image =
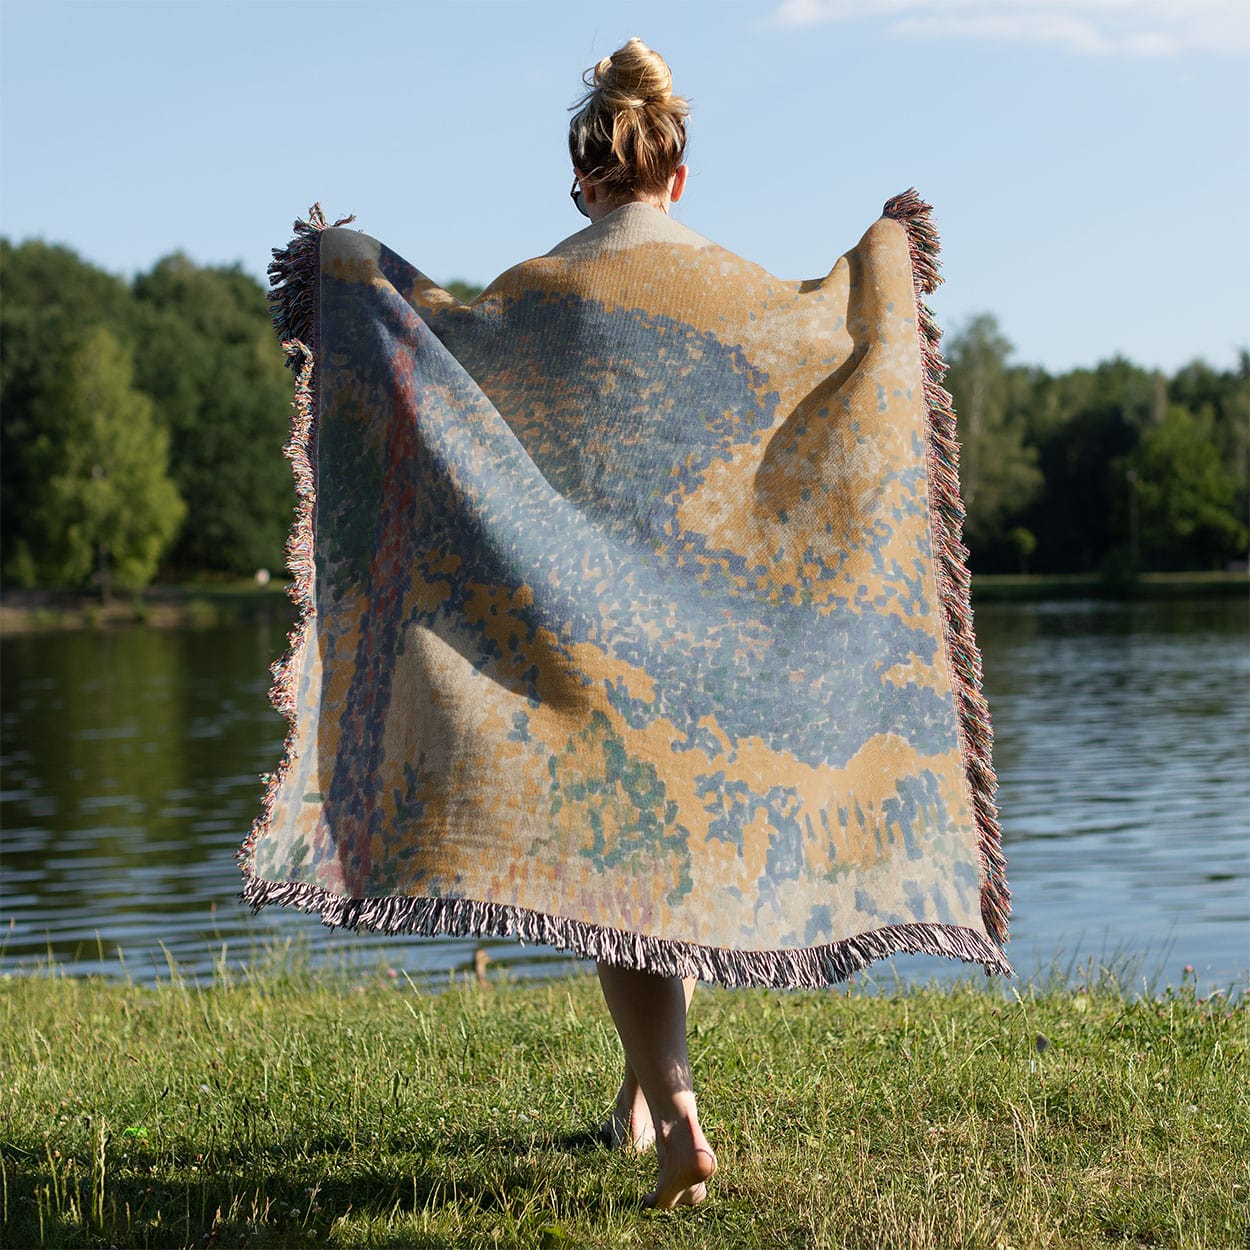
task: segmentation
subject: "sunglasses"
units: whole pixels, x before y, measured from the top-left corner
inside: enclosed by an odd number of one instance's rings
[[[578,211],[584,216],[589,217],[589,213],[586,209],[579,179],[575,177],[573,183],[570,193],[570,197]]]

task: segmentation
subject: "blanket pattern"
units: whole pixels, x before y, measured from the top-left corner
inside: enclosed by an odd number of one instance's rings
[[[821,280],[783,282],[641,203],[630,205],[504,275],[466,306],[376,240],[312,213],[273,264],[275,324],[299,372],[291,446],[301,504],[288,552],[301,616],[275,676],[274,702],[292,721],[286,750],[241,856],[249,904],[288,903],[319,912],[325,923],[400,932],[512,935],[633,967],[737,984],[824,985],[897,950],[954,956],[1005,974],[1007,899],[960,521],[954,417],[941,382],[938,332],[920,298],[935,284],[937,241],[926,205],[907,192]]]

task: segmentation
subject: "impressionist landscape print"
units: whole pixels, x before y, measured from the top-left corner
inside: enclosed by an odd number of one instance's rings
[[[602,1247],[1234,1250],[1250,1239],[1250,240],[1250,12],[1237,1],[749,0],[723,5],[548,0],[234,5],[11,0],[0,9],[0,1243],[7,1247]],[[320,203],[338,255],[383,257],[354,272],[362,302],[391,282],[432,333],[523,284],[524,267],[588,224],[571,202],[567,130],[584,69],[636,34],[664,55],[690,107],[689,177],[665,234],[750,275],[760,301],[684,327],[633,369],[660,406],[677,393],[670,371],[711,378],[720,413],[676,412],[637,460],[656,481],[688,472],[664,457],[749,410],[762,426],[807,402],[775,382],[817,368],[845,329],[827,309],[752,357],[780,303],[869,282],[861,239],[892,239],[903,280],[877,284],[893,356],[931,370],[872,398],[913,414],[879,525],[765,553],[779,585],[887,541],[970,574],[970,603],[938,585],[890,601],[885,624],[847,619],[847,639],[908,638],[904,660],[865,653],[864,671],[917,675],[917,706],[948,696],[937,807],[987,828],[991,800],[1005,863],[962,862],[966,893],[928,905],[976,936],[969,946],[852,944],[837,967],[791,959],[788,982],[711,955],[689,1008],[688,1044],[704,1127],[720,1161],[701,1206],[651,1211],[656,1154],[611,1148],[603,1132],[622,1073],[621,1048],[578,926],[443,926],[325,927],[300,907],[246,905],[257,823],[285,776],[306,796],[310,829],[325,806],[313,766],[282,772],[301,744],[289,656],[309,628],[313,517],[335,515],[322,552],[414,543],[364,500],[379,448],[350,447],[351,421],[323,431],[352,473],[317,479],[318,360],[278,341],[318,314],[269,301],[268,265]],[[573,511],[585,449],[570,438],[617,379],[540,297],[524,325],[559,380],[488,438],[469,397],[438,398],[447,443],[476,473],[498,453],[555,514]],[[517,851],[507,879],[561,884],[652,954],[617,883],[616,829],[618,791],[569,791],[608,831],[576,865],[525,855],[548,821],[558,717],[532,714],[493,776]],[[799,690],[763,644],[726,659],[750,750],[725,751],[724,811],[748,796],[768,733],[843,715],[822,670]],[[605,685],[603,725],[638,721],[651,688],[676,689],[715,632],[664,635],[670,605],[657,581],[645,628],[665,644]],[[700,896],[681,876],[692,849],[668,834],[655,858],[665,908],[704,902],[703,929],[751,945],[752,907],[729,874]],[[804,881],[812,947],[876,927],[882,899]],[[697,511],[710,528],[749,510],[750,483],[683,499],[652,492],[658,534]],[[616,513],[583,509],[559,558],[584,570],[617,551]],[[490,548],[444,479],[430,481],[451,556]],[[502,591],[477,603],[489,629],[520,655],[527,603]],[[632,584],[602,581],[566,647],[586,649]],[[548,560],[551,528],[523,510],[507,517],[516,543]],[[794,804],[777,784],[758,808],[781,847]],[[396,837],[369,844],[379,876],[421,852]],[[699,835],[732,875],[734,844],[706,809]],[[946,835],[920,807],[904,815],[908,848]],[[375,805],[396,828],[417,801],[398,788]],[[610,504],[644,490],[641,471],[603,487]],[[604,731],[594,749],[625,778],[618,738]],[[689,741],[721,750],[702,710]],[[811,460],[805,492],[836,480]],[[925,230],[898,223],[923,198]],[[971,757],[983,790],[958,789]],[[354,387],[341,357],[325,373]]]

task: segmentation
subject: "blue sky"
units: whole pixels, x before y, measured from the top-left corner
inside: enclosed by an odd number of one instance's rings
[[[692,99],[691,182],[677,215],[698,231],[789,279],[822,274],[864,232],[888,196],[913,184],[937,207],[947,282],[932,303],[948,330],[980,311],[994,312],[1021,360],[1059,371],[1120,355],[1168,371],[1197,356],[1227,368],[1250,339],[1250,4],[1236,0],[673,0],[658,3],[491,0],[224,3],[0,0],[0,227],[8,238],[61,241],[104,268],[128,275],[179,249],[203,263],[239,263],[258,276],[295,217],[315,200],[383,240],[435,278],[485,281],[517,261],[543,252],[582,224],[568,198],[567,117],[585,67],[636,33],[669,58],[678,90]]]

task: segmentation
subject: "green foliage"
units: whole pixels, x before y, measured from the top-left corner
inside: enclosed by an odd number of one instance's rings
[[[238,268],[199,268],[180,255],[164,259],[131,286],[85,263],[68,250],[31,241],[16,247],[0,240],[5,296],[0,312],[0,398],[5,418],[0,431],[0,569],[6,581],[28,584],[68,577],[69,564],[36,554],[75,545],[56,511],[46,505],[48,440],[64,437],[74,419],[52,411],[67,395],[58,378],[77,346],[94,327],[106,326],[118,344],[129,349],[135,361],[134,388],[151,400],[150,422],[168,449],[168,471],[185,503],[185,520],[171,551],[172,562],[182,571],[218,570],[251,573],[258,567],[279,568],[291,511],[291,472],[280,454],[289,423],[290,383],[272,333],[263,288]],[[164,551],[171,545],[155,530],[152,543]]]
[[[0,238],[0,273],[3,279],[3,298],[0,302],[0,510],[0,572],[6,580],[28,585],[40,577],[32,552],[47,545],[48,535],[36,532],[33,519],[44,489],[39,467],[31,461],[39,434],[36,411],[39,399],[57,385],[57,376],[74,343],[96,326],[108,326],[119,343],[131,343],[132,299],[126,283],[93,267],[66,248],[29,240],[17,248]]]
[[[42,581],[81,586],[97,575],[105,599],[114,585],[131,591],[148,585],[186,510],[167,474],[168,434],[154,422],[152,399],[132,387],[133,367],[129,354],[104,326],[88,329],[47,381],[32,407],[33,442],[27,459],[41,486],[32,502],[29,532],[36,543],[22,553]]]
[[[1242,350],[1236,370],[1222,373],[1214,370],[1202,362],[1195,361],[1178,372],[1169,385],[1169,401],[1183,407],[1205,423],[1211,441],[1217,449],[1222,465],[1231,475],[1235,484],[1233,513],[1244,521],[1250,514],[1250,352]]]
[[[968,515],[965,527],[966,541],[975,548],[998,541],[1005,518],[1017,513],[1038,495],[1043,483],[1037,464],[1037,450],[1028,444],[1021,409],[1028,392],[1028,381],[1021,371],[1006,367],[1012,345],[1001,335],[993,318],[985,314],[974,319],[951,343],[946,385],[956,397],[961,443],[961,488]]]
[[[1156,997],[1134,999],[1109,980],[1005,995],[983,984],[895,993],[698,990],[690,1012],[690,1047],[704,1126],[721,1162],[703,1207],[657,1215],[639,1207],[654,1178],[655,1158],[605,1150],[594,1137],[621,1076],[621,1053],[596,983],[587,977],[525,987],[493,984],[422,993],[383,973],[314,979],[280,969],[199,989],[176,983],[159,988],[38,976],[0,984],[0,1141],[6,1245],[448,1247],[801,1247],[812,1250],[1139,1246],[1228,1247],[1244,1243],[1250,1146],[1250,1071],[1245,1000],[1201,999],[1190,982]]]
[[[188,505],[189,519],[174,553],[174,562],[183,568],[214,569],[243,573],[279,566],[291,514],[291,475],[280,453],[289,427],[290,382],[271,330],[265,297],[257,284],[238,269],[201,269],[181,255],[164,259],[135,282],[136,314],[143,333],[137,356],[137,383],[155,398],[172,439],[171,472]]]
[[[962,443],[961,480],[968,515],[965,532],[976,572],[1031,570],[1041,573],[1133,573],[1141,569],[1196,570],[1246,558],[1246,515],[1250,505],[1250,356],[1243,352],[1236,371],[1218,372],[1199,362],[1182,369],[1172,381],[1120,358],[1053,378],[1040,370],[1009,363],[1011,348],[992,317],[982,315],[951,337],[946,350],[951,365],[945,384],[954,396]],[[1164,463],[1183,441],[1189,443],[1173,468]],[[1020,544],[1022,531],[1033,539],[1027,550]]]
[[[450,294],[463,303],[471,303],[483,289],[480,285],[476,285],[459,279],[455,279],[447,283],[445,289]]]
[[[1028,562],[1037,546],[1036,536],[1028,529],[1022,526],[1015,526],[1006,534],[1006,542],[1019,558],[1022,573],[1027,573]]]
[[[1248,531],[1233,508],[1239,487],[1234,469],[1222,457],[1212,438],[1211,419],[1203,420],[1181,406],[1170,406],[1161,422],[1148,430],[1130,458],[1130,484],[1136,486],[1138,515],[1131,523],[1140,526],[1140,543],[1165,567],[1173,567],[1189,553],[1215,567],[1245,547]]]
[[[1120,359],[1100,364],[1095,370],[1078,370],[1053,381],[1054,408],[1063,419],[1044,425],[1037,435],[1046,488],[1035,506],[1025,512],[1025,522],[1039,537],[1038,565],[1047,570],[1091,572],[1104,568],[1117,548],[1125,548],[1128,536],[1125,460],[1151,420],[1161,414],[1164,401],[1163,378]]]

